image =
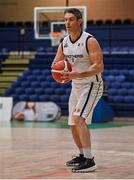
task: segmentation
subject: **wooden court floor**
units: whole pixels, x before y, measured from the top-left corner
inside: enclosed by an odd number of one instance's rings
[[[71,156],[77,153],[77,150],[72,140],[72,137],[69,128],[43,127],[37,127],[39,126],[31,127],[26,125],[22,127],[16,126],[13,127],[11,124],[7,125],[0,124],[0,179],[66,179],[134,179],[134,125],[105,128],[95,128],[91,129],[92,139],[92,152],[95,158],[98,167],[96,172],[88,173],[72,173],[70,168],[66,167],[65,162],[71,158]]]

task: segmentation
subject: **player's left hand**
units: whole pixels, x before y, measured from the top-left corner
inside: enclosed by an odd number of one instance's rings
[[[70,80],[75,79],[79,77],[79,73],[77,72],[76,72],[70,71],[72,72],[63,72],[62,75],[64,80]]]

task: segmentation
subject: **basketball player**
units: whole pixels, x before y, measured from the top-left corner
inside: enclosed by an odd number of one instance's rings
[[[67,166],[72,166],[72,172],[86,172],[95,171],[96,165],[93,157],[91,151],[91,144],[90,131],[87,126],[87,125],[91,123],[93,111],[98,101],[102,95],[103,91],[103,82],[101,77],[101,73],[103,70],[103,57],[101,49],[97,40],[90,34],[82,31],[82,14],[78,9],[74,8],[70,8],[65,10],[64,14],[65,18],[65,25],[69,35],[65,37],[62,42],[59,46],[55,57],[52,66],[56,62],[60,60],[65,59],[72,65],[72,72],[65,72],[62,74],[64,80],[72,80],[72,90],[70,95],[69,104],[69,116],[68,123],[70,126],[75,144],[76,144],[79,150],[79,155],[74,158],[66,163]]]

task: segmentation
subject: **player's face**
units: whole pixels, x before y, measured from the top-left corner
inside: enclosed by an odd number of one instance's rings
[[[68,32],[73,32],[77,31],[81,29],[80,24],[80,20],[77,19],[74,14],[70,13],[66,13],[65,16],[65,25]]]

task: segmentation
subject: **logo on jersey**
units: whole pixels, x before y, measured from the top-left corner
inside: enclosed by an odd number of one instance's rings
[[[77,54],[79,55],[66,55],[66,59],[68,59],[69,63],[74,64],[80,59],[84,57],[82,54]]]
[[[79,54],[75,55],[66,55],[67,58],[83,58],[84,57],[83,54]]]
[[[67,48],[68,46],[67,42],[64,46],[64,48]]]

